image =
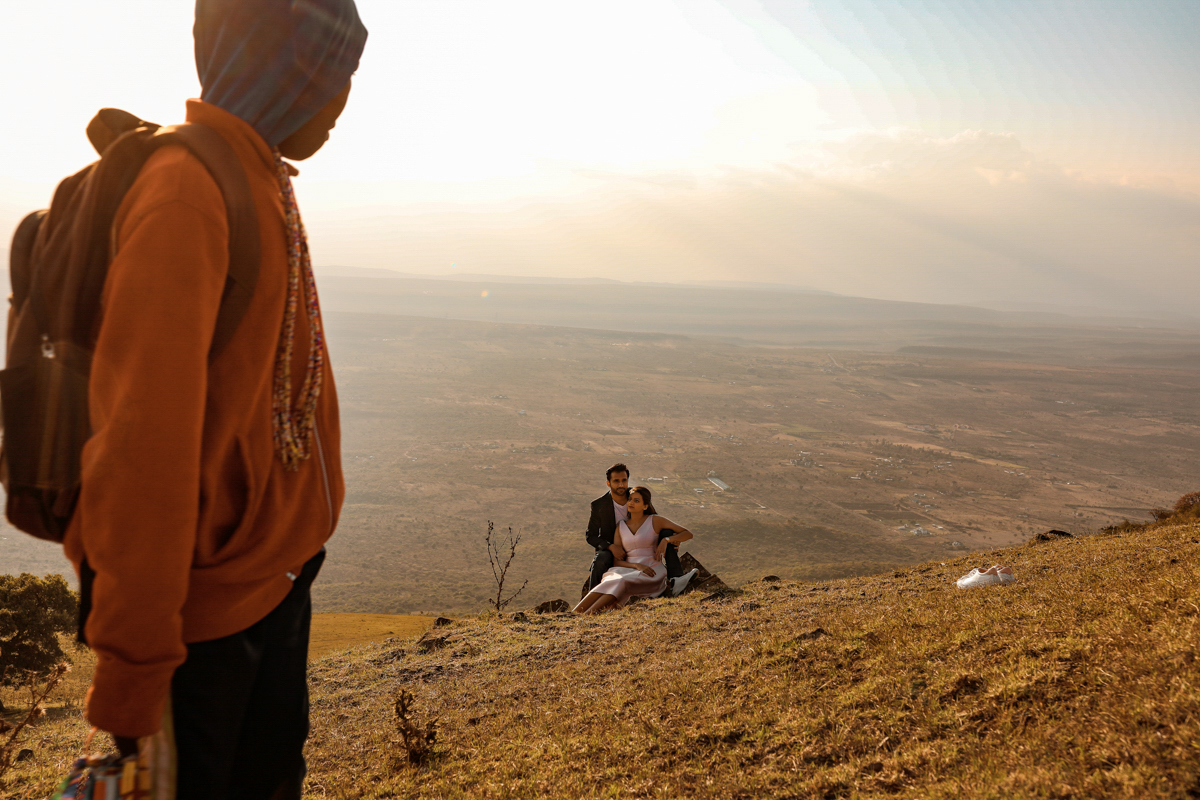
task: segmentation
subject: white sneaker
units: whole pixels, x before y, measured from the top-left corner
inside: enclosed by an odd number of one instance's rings
[[[698,569],[693,569],[685,574],[668,582],[670,584],[669,589],[669,596],[675,597],[681,594],[687,587],[690,582],[698,573]]]
[[[961,589],[973,588],[1001,584],[1007,584],[1015,582],[1015,577],[1010,567],[998,565],[994,565],[986,570],[978,568],[973,569],[956,582],[957,587]]]

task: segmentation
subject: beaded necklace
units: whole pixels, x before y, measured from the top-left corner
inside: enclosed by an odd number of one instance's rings
[[[324,360],[324,343],[315,282],[305,233],[287,166],[279,151],[275,149],[274,154],[285,214],[288,240],[288,287],[283,326],[280,336],[273,385],[273,436],[276,450],[287,471],[297,471],[301,461],[308,459],[315,420],[315,411],[322,384]],[[309,324],[309,353],[306,373],[296,408],[292,407],[291,364],[297,312],[300,298],[302,280],[304,298]]]

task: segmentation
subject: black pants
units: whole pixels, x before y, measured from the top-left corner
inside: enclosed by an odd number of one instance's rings
[[[264,618],[244,631],[219,639],[189,644],[187,659],[175,672],[172,682],[172,713],[177,756],[177,800],[299,800],[306,771],[302,749],[308,733],[307,655],[311,615],[310,588],[325,558],[324,549],[305,564],[286,598]]]
[[[598,584],[607,570],[612,568],[614,564],[614,557],[611,551],[607,547],[596,551],[592,564],[588,586],[589,590]],[[681,576],[683,572],[678,554],[677,545],[669,544],[664,555],[664,564],[667,569],[668,578],[675,578]]]

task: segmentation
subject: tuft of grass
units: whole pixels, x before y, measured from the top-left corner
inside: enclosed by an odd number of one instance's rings
[[[312,661],[312,721],[306,798],[777,797],[1094,797],[1183,798],[1200,794],[1200,523],[1192,522],[1078,537],[936,561],[875,576],[822,582],[758,581],[716,600],[696,596],[643,602],[599,617],[484,613],[440,629],[444,646],[422,652],[413,641],[382,642]],[[393,702],[404,691],[415,707],[437,716],[437,757],[420,763],[398,758]],[[44,722],[45,752],[65,766],[84,727],[77,720]],[[963,591],[952,583],[972,567],[993,563],[1013,566],[1016,584]],[[27,762],[16,767],[28,796],[50,793],[52,783]]]
[[[400,690],[394,699],[393,710],[397,731],[400,737],[400,743],[404,750],[406,763],[417,765],[424,764],[434,755],[437,738],[437,719],[426,719],[423,725],[417,718],[414,695],[406,690]]]

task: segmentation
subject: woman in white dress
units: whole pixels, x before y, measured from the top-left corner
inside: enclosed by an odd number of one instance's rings
[[[631,597],[656,595],[662,592],[667,583],[667,571],[662,559],[668,544],[680,544],[693,538],[693,534],[685,528],[657,514],[652,504],[650,489],[639,485],[629,491],[626,506],[630,519],[620,522],[617,531],[620,543],[626,553],[625,560],[614,561],[614,566],[604,574],[601,580],[580,602],[573,610],[582,614],[594,614],[612,607],[622,608]],[[659,541],[659,534],[666,529],[672,535]]]

